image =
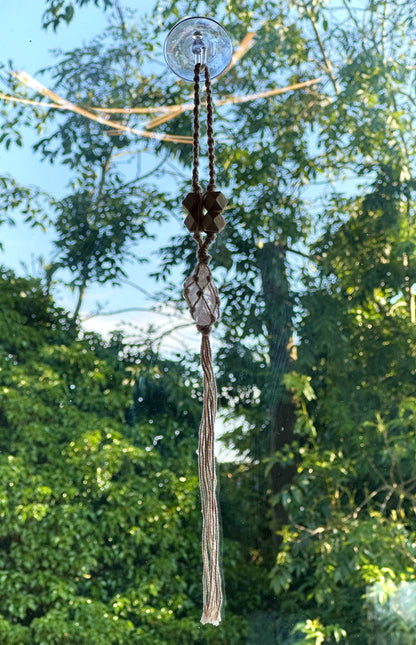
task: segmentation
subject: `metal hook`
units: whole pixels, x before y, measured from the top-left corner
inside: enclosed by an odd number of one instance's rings
[[[199,63],[205,66],[206,62],[206,46],[203,40],[202,36],[202,32],[197,30],[193,33],[193,37],[192,52],[194,55],[194,62],[195,64]]]

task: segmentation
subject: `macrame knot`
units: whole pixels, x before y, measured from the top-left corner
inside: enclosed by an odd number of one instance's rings
[[[208,252],[208,248],[204,246],[202,246],[198,249],[197,256],[198,260],[200,264],[207,265],[208,265],[211,259],[211,256]]]

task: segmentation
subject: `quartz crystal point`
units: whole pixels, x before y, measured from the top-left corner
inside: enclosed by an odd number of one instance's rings
[[[208,265],[199,263],[196,268],[192,276],[188,277],[184,284],[184,296],[190,309],[191,314],[197,325],[198,330],[204,333],[209,333],[211,326],[219,319],[219,297],[217,289],[213,281],[210,269]]]

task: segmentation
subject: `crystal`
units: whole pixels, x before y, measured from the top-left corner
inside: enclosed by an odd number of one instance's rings
[[[207,264],[198,264],[192,276],[188,277],[184,284],[184,296],[188,304],[192,316],[197,324],[197,328],[201,330],[210,328],[215,321],[219,319],[219,298],[218,291],[212,279],[211,272]]]

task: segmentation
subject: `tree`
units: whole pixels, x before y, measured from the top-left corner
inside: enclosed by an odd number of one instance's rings
[[[282,546],[272,574],[274,589],[285,598],[284,609],[300,616],[299,630],[305,643],[363,642],[373,628],[367,621],[366,586],[381,580],[413,579],[414,551],[413,476],[408,466],[413,462],[414,352],[414,294],[413,160],[414,138],[413,48],[413,17],[404,2],[372,3],[362,15],[345,2],[339,10],[321,3],[292,2],[291,6],[227,3],[231,33],[239,34],[261,23],[257,41],[239,67],[227,73],[227,91],[242,94],[321,75],[321,84],[304,95],[286,95],[276,103],[238,106],[238,119],[231,109],[218,153],[222,189],[233,195],[228,224],[213,261],[228,271],[220,290],[224,297],[223,334],[224,348],[218,355],[232,412],[244,415],[250,425],[239,423],[231,439],[242,448],[251,448],[252,458],[270,455],[268,468]],[[165,253],[167,265],[184,258],[187,243]],[[306,264],[302,275],[293,272],[293,256],[311,260],[315,273]],[[293,328],[301,338],[296,362],[290,348]],[[305,184],[317,196],[307,218]],[[353,182],[349,196],[337,181],[346,176]],[[268,437],[270,451],[258,448],[261,435]],[[217,120],[218,139],[223,134],[221,119]]]
[[[177,362],[159,360],[148,351],[142,355],[120,355],[120,336],[106,344],[93,333],[78,341],[70,318],[39,290],[39,284],[3,272],[1,279],[2,314],[0,320],[2,339],[0,453],[2,483],[0,545],[1,606],[0,631],[2,642],[34,645],[42,643],[149,643],[245,643],[246,621],[242,614],[262,602],[264,569],[260,563],[249,563],[249,557],[235,536],[225,542],[226,571],[233,592],[222,628],[201,630],[199,622],[201,601],[198,487],[194,458],[197,443],[194,428],[199,405],[193,386],[184,384],[190,375]],[[14,335],[5,332],[13,324]],[[238,578],[243,571],[245,582]]]
[[[248,476],[261,483],[261,499],[268,495],[273,509],[272,535],[278,539],[261,548],[278,556],[271,578],[274,590],[284,597],[284,609],[299,616],[299,638],[304,643],[363,642],[370,630],[363,594],[374,582],[412,579],[414,517],[412,507],[413,407],[413,369],[414,269],[413,190],[414,108],[412,39],[414,35],[412,10],[402,0],[369,3],[365,12],[353,9],[347,0],[339,7],[296,0],[291,3],[231,0],[225,6],[212,2],[158,3],[157,11],[163,20],[163,32],[186,13],[208,13],[222,20],[237,43],[252,29],[257,38],[249,52],[216,83],[215,93],[243,95],[320,77],[303,92],[286,92],[278,98],[228,105],[216,119],[219,184],[231,201],[226,215],[228,226],[213,248],[213,262],[223,298],[222,347],[217,355],[222,400],[236,424],[229,440],[249,457]],[[195,262],[191,239],[185,236],[165,248],[160,275],[165,279],[169,268],[180,265],[187,275]],[[167,78],[154,80],[157,96],[184,103],[190,87]],[[172,154],[187,166],[191,159],[186,147],[160,141],[154,149],[157,154]],[[180,135],[191,132],[191,116],[184,112],[163,127]],[[103,145],[86,137],[79,158]],[[72,131],[68,158],[78,153],[76,130]],[[39,144],[47,155],[53,154],[54,138]],[[77,67],[62,67],[64,86]],[[115,97],[93,95],[98,101]],[[129,100],[129,80],[123,90]],[[340,182],[348,177],[349,190]],[[67,204],[74,213],[75,199]]]
[[[49,197],[48,216],[56,232],[55,252],[45,265],[47,289],[61,270],[71,271],[70,287],[79,293],[74,312],[74,321],[78,319],[86,289],[93,282],[118,284],[120,279],[126,276],[126,264],[129,260],[142,263],[148,260],[144,241],[154,235],[155,224],[166,221],[170,203],[168,194],[155,185],[167,156],[165,152],[152,168],[142,171],[141,157],[149,153],[146,140],[137,142],[129,135],[108,130],[105,116],[99,122],[91,121],[77,113],[58,114],[45,103],[45,108],[37,105],[30,123],[44,133],[34,146],[44,162],[65,164],[68,168],[68,194],[63,197],[55,195]],[[151,107],[162,99],[163,90],[153,83],[154,76],[146,71],[154,46],[151,42],[148,22],[139,26],[129,20],[132,14],[117,7],[111,15],[109,29],[86,46],[67,53],[56,52],[57,60],[53,67],[41,71],[51,75],[57,91],[69,101],[94,108],[104,106],[114,110],[121,109],[125,113],[112,115],[111,122],[126,128],[138,116],[128,110],[137,106]],[[5,112],[4,132],[9,132],[10,123],[27,117],[27,104],[17,103]],[[8,81],[11,93],[26,101],[26,95],[13,77]],[[36,199],[36,191],[29,192]],[[39,91],[39,99],[44,98]]]
[[[43,27],[45,28],[52,27],[56,31],[59,25],[63,22],[69,24],[73,18],[75,11],[74,6],[83,7],[93,1],[94,5],[105,10],[116,4],[113,0],[75,0],[75,3],[64,0],[46,0],[45,4],[46,8],[43,17]]]
[[[414,192],[414,182],[400,182],[386,170],[369,192],[337,231],[324,237],[319,246],[322,263],[319,278],[312,281],[305,304],[309,312],[303,323],[299,360],[309,381],[295,380],[288,384],[298,392],[300,398],[298,436],[290,450],[299,457],[298,475],[292,485],[282,493],[282,500],[289,512],[290,523],[285,532],[285,545],[274,571],[275,590],[292,588],[295,597],[307,596],[310,602],[309,615],[321,616],[317,631],[323,630],[329,643],[337,630],[348,635],[347,643],[358,643],[369,637],[375,626],[367,621],[367,608],[372,605],[371,588],[374,584],[389,586],[414,579],[414,539],[415,533],[413,456],[415,451],[414,414],[415,399],[414,380],[415,330],[411,315],[407,284],[413,281],[412,269],[403,264],[403,248],[408,253],[415,240],[413,226],[403,205]]]
[[[86,287],[92,281],[117,283],[120,277],[126,275],[124,267],[128,258],[143,262],[146,258],[145,250],[139,258],[133,249],[139,239],[143,241],[149,237],[152,224],[166,220],[167,197],[153,185],[161,164],[149,172],[128,168],[127,175],[121,171],[120,156],[129,152],[133,140],[125,136],[108,136],[108,130],[101,124],[92,123],[80,115],[72,114],[60,123],[56,132],[40,141],[35,147],[45,159],[54,162],[56,158],[68,165],[75,174],[72,180],[72,192],[57,204],[55,221],[57,253],[50,264],[48,279],[60,267],[69,268],[74,276],[72,285],[77,287],[79,296],[74,315],[75,320],[79,313]],[[135,106],[138,101],[152,105],[159,97],[159,91],[151,89],[151,80],[141,71],[152,49],[146,38],[146,30],[140,30],[133,24],[128,29],[122,11],[118,10],[106,37],[95,38],[91,45],[62,56],[54,71],[58,89],[70,98],[75,96],[78,102],[124,109]],[[132,117],[124,115],[113,119],[127,126]],[[139,144],[134,152],[136,158],[144,151],[144,144]]]
[[[414,321],[411,286],[415,281],[414,266],[415,231],[411,214],[414,207],[414,177],[411,136],[406,124],[413,120],[412,99],[405,90],[411,72],[400,36],[404,20],[409,38],[413,27],[403,5],[397,2],[385,13],[374,10],[360,29],[363,39],[356,41],[343,25],[343,37],[349,48],[349,57],[337,75],[340,91],[331,118],[342,146],[337,153],[368,181],[361,194],[349,196],[333,193],[326,205],[324,233],[314,248],[318,272],[306,278],[308,287],[302,303],[307,313],[300,327],[299,370],[306,376],[286,380],[299,399],[298,437],[291,447],[292,461],[298,462],[296,479],[279,496],[289,514],[289,524],[283,532],[285,546],[278,557],[273,577],[276,591],[284,591],[289,607],[304,605],[308,620],[300,628],[306,636],[301,642],[370,642],[375,626],[368,618],[371,612],[374,584],[386,590],[414,577],[414,539],[415,523],[413,503],[414,405]],[[290,451],[281,452],[278,457],[286,464]],[[329,150],[331,144],[326,130],[324,143]],[[383,630],[394,630],[395,624],[383,625]],[[350,28],[357,29],[357,19]]]

